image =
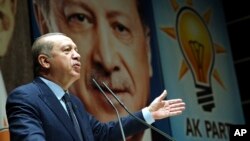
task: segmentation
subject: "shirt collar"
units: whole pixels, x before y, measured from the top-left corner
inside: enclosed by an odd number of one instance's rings
[[[39,77],[52,91],[54,93],[58,100],[61,100],[65,93],[65,90],[64,90],[57,84],[45,78],[41,77]]]

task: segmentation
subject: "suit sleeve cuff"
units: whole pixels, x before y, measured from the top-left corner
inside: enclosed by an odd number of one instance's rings
[[[142,113],[145,120],[148,124],[151,124],[155,122],[155,120],[149,110],[148,107],[146,107],[142,109]]]

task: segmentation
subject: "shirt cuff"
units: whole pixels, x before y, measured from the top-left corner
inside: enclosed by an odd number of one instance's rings
[[[146,107],[142,109],[142,113],[145,120],[148,124],[151,124],[155,122],[155,120],[149,110],[148,107]]]

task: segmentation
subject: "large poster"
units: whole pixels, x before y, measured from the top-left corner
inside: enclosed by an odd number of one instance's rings
[[[165,119],[154,123],[155,127],[168,134],[178,141],[208,140],[220,141],[229,140],[228,129],[228,124],[243,124],[244,122],[237,83],[233,66],[231,51],[227,35],[226,27],[220,1],[212,0],[208,1],[198,0],[193,1],[175,0],[98,0],[91,0],[87,2],[83,0],[74,1],[52,0],[30,0],[26,1],[6,0],[5,3],[0,3],[1,21],[0,34],[0,60],[1,64],[0,71],[0,140],[9,140],[8,125],[5,113],[5,102],[7,94],[14,88],[29,81],[33,78],[30,48],[32,41],[41,35],[50,32],[61,32],[71,37],[78,47],[81,58],[82,66],[81,79],[72,86],[70,91],[78,96],[86,106],[88,111],[98,119],[104,122],[117,119],[116,113],[100,93],[92,90],[90,82],[93,76],[100,82],[104,81],[109,83],[122,100],[131,112],[136,112],[148,104],[166,88],[168,92],[167,99],[178,98],[183,98],[187,105],[186,110],[182,115]],[[152,130],[148,130],[127,138],[128,141],[156,141],[167,140],[166,138]],[[114,103],[122,116],[129,114],[113,99]],[[1,31],[9,31],[8,34]],[[11,21],[6,22],[7,18]]]
[[[77,45],[79,54],[81,55],[81,78],[71,87],[70,91],[81,99],[87,110],[99,120],[105,122],[113,120],[117,120],[117,115],[113,108],[91,82],[94,77],[98,83],[106,82],[132,113],[139,111],[146,106],[151,100],[150,91],[159,94],[163,91],[163,83],[157,81],[159,78],[158,70],[153,70],[159,65],[155,60],[155,54],[152,54],[156,48],[151,48],[152,42],[150,34],[150,21],[152,21],[152,13],[151,6],[148,0],[110,0],[102,1],[98,0],[80,1],[65,1],[61,0],[51,1],[37,0],[31,3],[33,9],[32,24],[33,35],[41,35],[50,32],[62,32],[71,38]],[[128,141],[151,140],[151,130],[146,130],[127,138]],[[113,103],[118,109],[120,116],[124,116],[129,114],[119,104],[113,97],[112,99]],[[159,85],[151,89],[152,81],[156,81]]]
[[[229,140],[229,124],[244,124],[244,119],[241,104],[239,90],[237,85],[230,46],[223,14],[221,2],[214,0],[207,1],[199,0],[188,1],[176,0],[157,0],[153,2],[154,15],[156,26],[157,38],[159,45],[164,83],[170,94],[169,98],[182,97],[187,104],[187,108],[182,116],[174,117],[170,119],[171,128],[173,137],[177,140],[193,141],[196,140],[222,141]]]

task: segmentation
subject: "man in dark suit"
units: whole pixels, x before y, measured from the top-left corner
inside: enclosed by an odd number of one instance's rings
[[[15,89],[9,94],[6,106],[11,138],[12,141],[66,141],[113,141],[122,140],[121,131],[119,127],[119,123],[116,121],[105,123],[100,122],[87,112],[79,99],[75,96],[68,94],[68,89],[74,82],[80,78],[80,68],[81,70],[80,56],[78,52],[77,47],[71,39],[65,35],[60,33],[49,33],[38,38],[34,43],[32,47],[32,52],[34,64],[34,70],[35,78],[33,82],[19,87]],[[181,99],[165,100],[164,99],[167,94],[165,90],[161,95],[154,100],[151,104],[135,114],[138,117],[150,124],[156,120],[181,114],[185,108],[185,104]],[[133,117],[129,116],[121,119],[126,136],[128,136],[147,128],[147,127],[138,122]],[[68,102],[72,102],[72,107],[68,109],[66,96],[70,97]]]

